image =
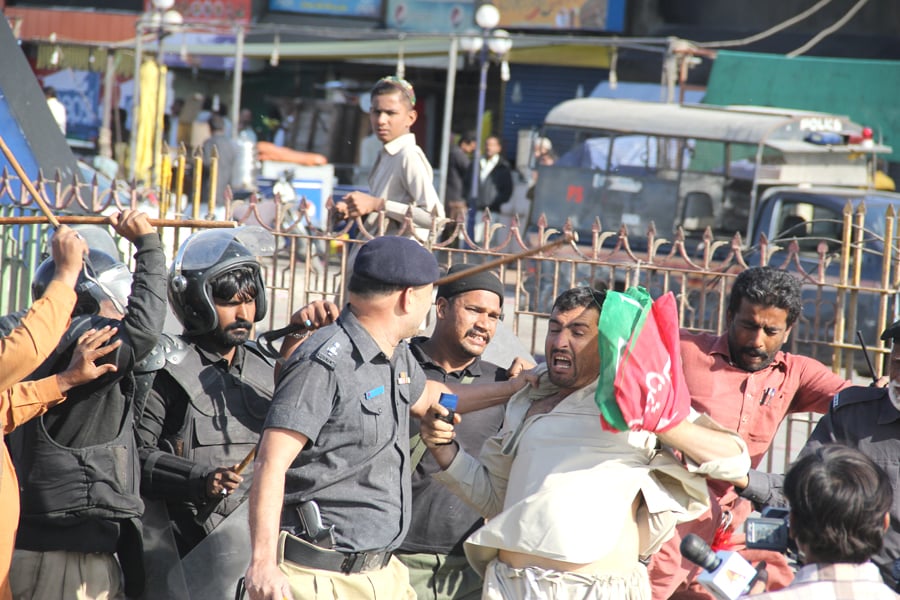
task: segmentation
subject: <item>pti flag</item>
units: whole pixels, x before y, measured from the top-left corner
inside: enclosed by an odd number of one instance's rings
[[[690,407],[690,399],[682,371],[679,346],[679,329],[675,298],[671,291],[653,302],[644,288],[632,287],[623,292],[607,292],[599,323],[599,346],[601,367],[595,399],[601,411],[601,423],[605,429],[614,431],[641,430],[656,432],[666,431],[687,417]]]

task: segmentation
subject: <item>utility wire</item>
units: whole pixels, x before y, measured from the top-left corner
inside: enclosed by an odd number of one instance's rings
[[[830,26],[822,30],[807,42],[807,43],[791,52],[786,54],[787,57],[795,57],[804,54],[830,34],[840,29],[856,15],[856,13],[870,0],[859,0],[843,17]]]
[[[808,9],[764,31],[742,39],[724,41],[695,43],[696,46],[704,48],[723,48],[747,45],[763,39],[781,31],[805,19],[833,1],[834,0],[821,0]]]

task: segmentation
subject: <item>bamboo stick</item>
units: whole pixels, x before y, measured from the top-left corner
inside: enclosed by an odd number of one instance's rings
[[[81,215],[61,215],[52,219],[44,215],[34,215],[35,216],[0,217],[0,225],[25,225],[51,223],[55,222],[54,226],[58,228],[59,224],[76,225],[90,224],[107,225],[111,224],[109,217],[103,216]],[[217,228],[233,228],[237,226],[237,221],[221,221],[190,219],[158,219],[150,218],[148,222],[155,227]]]

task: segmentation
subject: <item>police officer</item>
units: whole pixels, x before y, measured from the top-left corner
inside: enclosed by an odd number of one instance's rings
[[[412,474],[412,516],[409,532],[398,551],[398,558],[409,568],[411,584],[420,600],[476,599],[481,597],[482,578],[469,566],[463,551],[463,541],[484,522],[478,512],[463,503],[444,485],[431,479],[431,475],[441,469],[430,454],[426,452]],[[409,341],[412,352],[430,380],[466,384],[481,381],[504,381],[508,379],[507,369],[480,358],[492,339],[502,315],[504,293],[503,284],[492,272],[479,272],[438,287],[435,309],[435,326],[431,337],[416,337]],[[502,425],[504,410],[502,406],[494,406],[466,415],[456,430],[458,443],[476,457],[487,438],[497,433]],[[456,264],[447,273],[454,275],[471,269],[471,265]],[[410,436],[419,435],[420,420],[412,417]]]
[[[183,327],[182,335],[164,335],[159,348],[145,362],[144,369],[156,373],[137,428],[141,440],[142,490],[145,496],[165,499],[179,553],[183,557],[245,499],[250,471],[240,475],[235,468],[256,444],[273,391],[273,363],[249,338],[254,323],[264,319],[267,309],[265,286],[257,258],[274,248],[274,237],[262,228],[249,227],[232,230],[208,230],[194,234],[183,243],[170,270],[168,291],[170,306]],[[202,508],[208,518],[197,517]]]
[[[128,210],[110,216],[114,229],[136,247],[134,277],[121,261],[91,247],[90,260],[76,288],[78,298],[70,327],[57,352],[32,377],[56,373],[66,368],[73,345],[84,331],[110,325],[118,328],[116,339],[122,343],[108,358],[117,369],[96,380],[70,390],[67,400],[17,430],[9,441],[20,483],[22,511],[10,577],[13,598],[71,599],[78,589],[90,590],[91,597],[119,598],[140,595],[144,581],[140,517],[144,507],[138,490],[139,467],[133,417],[136,385],[134,366],[153,350],[163,327],[165,315],[165,258],[159,237],[145,213]],[[31,290],[39,298],[56,269],[51,258],[38,268]]]
[[[403,340],[416,333],[431,304],[432,285],[439,275],[434,255],[411,239],[387,236],[369,241],[359,250],[349,284],[349,303],[336,322],[315,332],[285,363],[263,431],[250,500],[252,555],[245,581],[252,600],[310,597],[314,589],[330,588],[329,594],[340,598],[414,598],[406,568],[391,555],[406,535],[410,513],[409,415],[423,416],[445,385],[432,383],[427,394],[425,376]],[[497,384],[459,386],[461,413],[504,401],[523,384],[520,380]]]
[[[803,458],[825,444],[837,442],[856,448],[868,456],[888,473],[896,473],[900,459],[900,321],[896,321],[883,332],[881,339],[893,342],[889,359],[889,381],[886,388],[855,386],[841,391],[834,398],[828,413],[820,420],[798,457]],[[885,583],[896,591],[900,591],[900,486],[896,477],[892,477],[893,499],[890,511],[890,521],[882,549],[870,559],[878,565]],[[784,475],[750,471],[744,488],[738,490],[741,496],[761,505],[788,505],[782,491]]]

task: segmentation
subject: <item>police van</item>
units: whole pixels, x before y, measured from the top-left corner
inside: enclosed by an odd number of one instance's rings
[[[699,240],[708,226],[717,239],[739,233],[751,244],[761,197],[772,186],[824,186],[854,188],[875,188],[876,156],[889,153],[892,149],[875,141],[872,129],[851,121],[847,117],[805,111],[745,106],[684,105],[584,97],[563,102],[549,111],[541,135],[551,141],[557,157],[553,165],[536,165],[537,178],[529,226],[544,214],[550,226],[561,227],[568,218],[582,239],[590,239],[591,230],[598,218],[603,230],[615,230],[624,225],[638,244],[652,221],[659,236],[669,237],[680,226],[689,239]]]

